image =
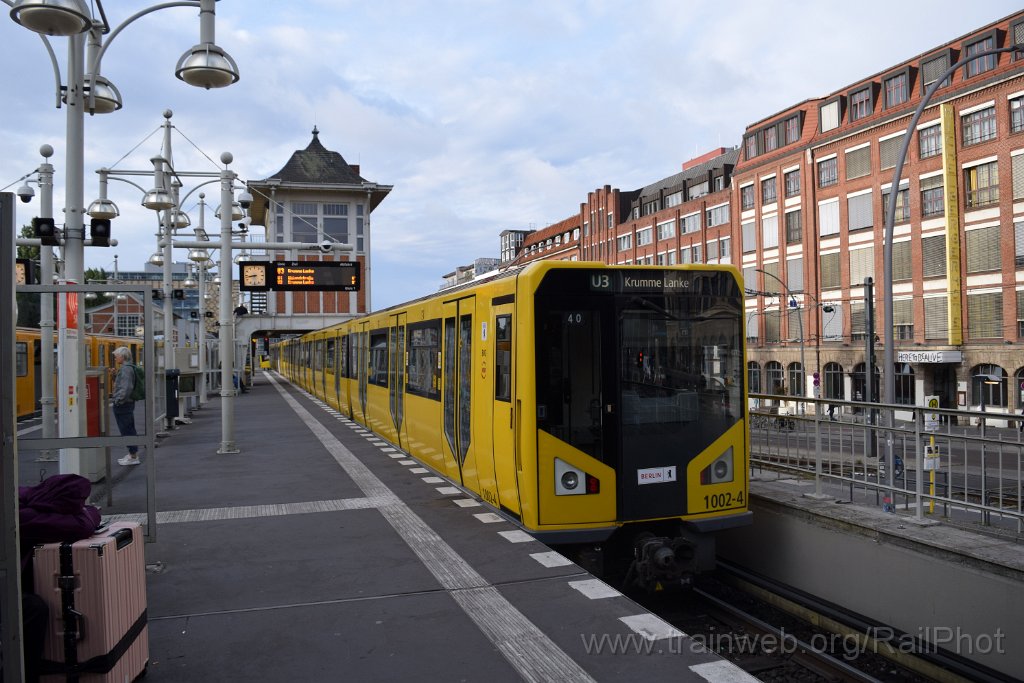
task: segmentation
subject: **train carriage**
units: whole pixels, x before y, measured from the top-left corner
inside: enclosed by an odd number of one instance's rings
[[[748,523],[748,471],[742,286],[737,270],[731,266],[617,267],[593,263],[541,262],[283,342],[272,349],[277,367],[291,379],[437,471],[453,479],[548,543],[612,544],[623,540],[635,558],[633,576],[644,583],[682,580],[712,565],[714,532]]]

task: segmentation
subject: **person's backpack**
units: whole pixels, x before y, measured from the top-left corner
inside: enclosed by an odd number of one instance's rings
[[[133,388],[128,398],[133,401],[145,400],[145,370],[140,366],[136,365],[132,365],[134,372],[135,380]]]

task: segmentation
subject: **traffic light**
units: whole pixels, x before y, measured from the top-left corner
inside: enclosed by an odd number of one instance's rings
[[[41,244],[45,246],[58,246],[59,242],[55,225],[54,218],[33,217],[32,220],[32,227],[37,238],[41,239]]]
[[[111,234],[111,219],[93,218],[90,223],[90,238],[93,246],[110,247],[109,241]]]

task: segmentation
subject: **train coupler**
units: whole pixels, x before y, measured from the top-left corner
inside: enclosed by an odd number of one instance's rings
[[[700,569],[697,562],[694,544],[688,539],[680,536],[673,538],[656,536],[650,533],[639,534],[634,543],[633,560],[626,578],[627,585],[650,592],[655,592],[671,588],[678,588],[688,586]]]

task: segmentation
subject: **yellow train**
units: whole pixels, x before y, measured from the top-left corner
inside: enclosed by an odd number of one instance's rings
[[[473,493],[546,543],[624,544],[633,558],[631,581],[646,586],[683,581],[714,565],[714,532],[750,523],[743,289],[738,270],[725,265],[621,266],[573,262],[541,262],[281,342],[272,347],[272,364],[289,379]]]
[[[18,419],[29,417],[40,411],[40,398],[42,391],[40,329],[18,327],[16,331],[15,350],[16,386],[16,415]],[[112,351],[119,346],[127,346],[132,350],[134,358],[141,359],[142,339],[121,336],[88,334],[84,338],[85,362],[89,368],[113,368]],[[54,388],[56,392],[56,377],[53,377]],[[56,348],[56,331],[53,342]]]

